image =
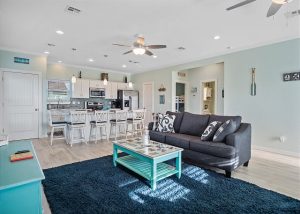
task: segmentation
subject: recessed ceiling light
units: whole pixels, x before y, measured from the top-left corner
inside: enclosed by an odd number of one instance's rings
[[[57,30],[56,33],[60,35],[63,35],[65,33],[63,31],[59,30]]]
[[[218,35],[214,36],[215,41],[216,40],[219,40],[221,38],[219,37],[221,36]]]
[[[72,48],[72,51],[76,51],[77,49],[76,48]]]
[[[124,68],[128,67],[124,64],[121,66]]]
[[[62,63],[61,59],[60,61],[59,59],[58,63]]]
[[[109,56],[105,54],[104,57],[107,58]]]
[[[57,45],[50,43],[48,43],[48,46],[51,47],[55,47]]]
[[[91,58],[87,60],[90,62],[94,62],[94,59]]]
[[[44,51],[44,54],[50,54],[50,52],[48,51]]]
[[[229,47],[226,47],[226,49],[230,49],[229,50],[233,48],[231,46],[227,46]]]
[[[157,58],[157,56],[155,55],[151,56],[154,58]]]

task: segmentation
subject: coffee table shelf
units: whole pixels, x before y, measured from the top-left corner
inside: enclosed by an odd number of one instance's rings
[[[116,160],[116,162],[122,165],[138,174],[143,177],[149,180],[151,180],[151,171],[152,167],[151,163],[147,162],[144,161],[130,155],[126,155],[128,156],[121,157]],[[165,178],[178,173],[178,171],[175,167],[168,164],[162,162],[157,164],[156,178],[157,180],[158,181]]]

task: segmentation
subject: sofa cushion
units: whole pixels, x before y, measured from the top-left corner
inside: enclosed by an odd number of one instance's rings
[[[202,153],[207,154],[218,157],[225,158],[229,158],[227,159],[234,158],[236,155],[236,151],[235,147],[231,146],[228,145],[224,143],[218,142],[203,141],[195,139],[191,139],[190,142],[190,150]]]
[[[201,140],[204,141],[210,141],[212,140],[215,133],[219,128],[222,124],[222,122],[218,121],[214,121],[210,123],[209,124],[206,128],[201,136]]]
[[[175,112],[167,111],[166,114],[173,115],[177,116],[176,117],[173,125],[175,133],[179,133],[180,127],[183,117],[184,113],[179,112]]]
[[[185,149],[189,149],[189,141],[191,137],[191,136],[183,134],[173,133],[168,133],[168,135],[166,135],[166,139],[165,143],[171,145]]]
[[[161,132],[165,132],[172,133],[174,132],[174,126],[173,128],[174,121],[176,117],[175,115],[171,115],[165,114],[167,115],[159,114],[158,115],[158,124],[157,131]]]
[[[160,132],[152,130],[149,130],[149,135],[151,140],[163,143],[165,143],[166,135],[167,133]]]
[[[209,115],[205,115],[193,114],[186,112],[185,112],[182,120],[179,133],[184,134],[197,136],[201,136],[207,126],[209,118]]]
[[[219,121],[223,123],[227,121],[228,120],[232,120],[236,122],[237,127],[236,131],[240,126],[241,122],[241,116],[230,116],[214,115],[210,115],[209,122],[210,123],[214,121]]]
[[[234,133],[237,129],[237,125],[235,121],[231,120],[227,120],[227,121],[223,123],[215,133],[214,137],[213,138],[213,142],[224,142],[227,135]]]

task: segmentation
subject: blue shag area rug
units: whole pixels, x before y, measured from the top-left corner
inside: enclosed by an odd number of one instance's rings
[[[300,201],[275,192],[264,189],[252,184],[233,178],[227,178],[223,175],[194,166],[183,163],[181,180],[174,176],[159,181],[155,191],[151,190],[144,179],[121,166],[114,167],[112,163],[112,156],[107,156],[101,158],[80,162],[49,169],[43,170],[46,178],[43,182],[44,190],[51,210],[53,214],[60,214],[79,213],[77,214],[116,213],[120,214],[127,213],[214,213],[261,213],[265,214],[270,213],[300,213]]]

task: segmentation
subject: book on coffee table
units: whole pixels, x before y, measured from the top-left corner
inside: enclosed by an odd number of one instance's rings
[[[32,159],[33,157],[32,151],[31,153],[30,151],[28,152],[16,154],[12,154],[10,157],[10,161],[12,162],[24,160],[28,159]]]

